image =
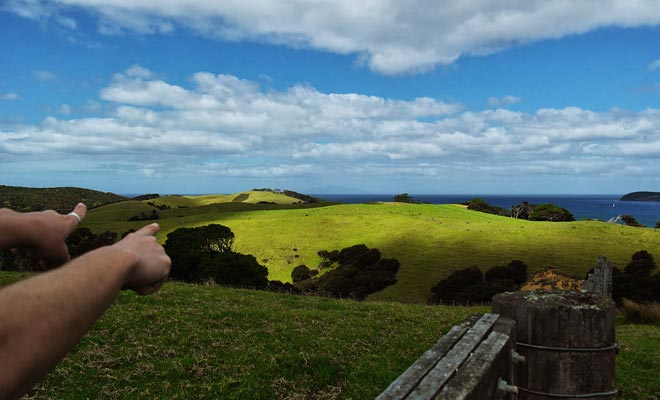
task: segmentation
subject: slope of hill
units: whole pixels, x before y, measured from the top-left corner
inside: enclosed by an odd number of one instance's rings
[[[660,243],[658,232],[594,221],[558,223],[519,220],[472,211],[458,205],[419,205],[395,203],[331,205],[326,204],[284,205],[225,203],[161,211],[159,222],[162,228],[158,236],[163,243],[168,233],[183,225],[189,227],[217,223],[230,227],[236,236],[234,248],[238,252],[252,254],[269,269],[269,278],[290,282],[290,273],[295,266],[302,264],[314,268],[320,261],[317,251],[339,249],[360,243],[380,249],[384,257],[399,259],[401,263],[396,284],[369,297],[375,299],[425,303],[430,293],[430,288],[453,271],[476,265],[484,271],[495,265],[505,265],[514,259],[520,259],[530,267],[529,275],[549,265],[564,273],[582,276],[595,264],[599,255],[606,255],[618,268],[623,268],[635,252],[644,248],[660,260]],[[119,234],[145,224],[140,222],[128,222],[121,203],[96,209],[89,213],[86,225],[97,232],[112,230]]]
[[[194,399],[372,399],[453,326],[469,314],[487,312],[487,308],[407,305],[397,303],[363,302],[232,289],[214,286],[197,286],[169,282],[157,295],[142,297],[123,291],[114,304],[92,328],[79,345],[34,391],[29,398],[92,399],[119,398]],[[649,399],[660,390],[657,372],[660,368],[660,326],[619,324],[616,329],[620,352],[617,358],[617,388],[626,400]],[[0,272],[0,286],[18,279],[19,274]]]
[[[174,208],[194,207],[220,203],[240,203],[257,204],[262,203],[285,204],[292,204],[305,203],[306,201],[288,195],[283,192],[282,193],[262,190],[254,190],[224,195],[220,194],[193,196],[166,196],[148,200],[158,205],[167,205]]]
[[[635,192],[629,193],[623,196],[620,200],[623,201],[641,201],[656,202],[660,202],[660,192],[654,192],[642,191],[640,192]]]
[[[60,212],[67,212],[72,210],[78,202],[84,202],[89,208],[93,208],[108,204],[126,200],[126,198],[113,193],[96,191],[95,190],[73,187],[35,188],[6,186],[0,185],[0,207],[5,207],[20,211],[35,211],[47,209],[53,209]]]

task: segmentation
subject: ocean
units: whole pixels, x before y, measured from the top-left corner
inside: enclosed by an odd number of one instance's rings
[[[551,203],[569,210],[577,220],[596,219],[605,221],[623,214],[631,215],[641,224],[651,227],[655,227],[656,222],[660,221],[660,202],[641,202],[619,201],[622,195],[493,195],[489,194],[477,195],[411,195],[415,200],[435,204],[455,204],[464,202],[478,197],[483,199],[491,205],[508,209],[512,206],[526,201],[533,204]],[[350,203],[362,203],[382,201],[392,201],[394,194],[368,194],[364,195],[352,194],[315,194],[314,196],[331,202]]]

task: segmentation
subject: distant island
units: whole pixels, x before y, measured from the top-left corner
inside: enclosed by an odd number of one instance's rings
[[[620,201],[635,201],[656,202],[660,202],[660,192],[655,192],[642,191],[636,192],[629,193],[621,197]]]

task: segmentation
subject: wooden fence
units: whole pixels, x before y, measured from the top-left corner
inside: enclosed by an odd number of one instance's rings
[[[376,400],[406,399],[411,400],[444,399],[458,400],[511,399],[578,399],[587,398],[600,400],[613,399],[617,392],[613,388],[616,345],[614,339],[614,305],[610,298],[598,294],[583,292],[517,292],[498,295],[493,300],[493,313],[472,317],[455,326],[390,385]]]

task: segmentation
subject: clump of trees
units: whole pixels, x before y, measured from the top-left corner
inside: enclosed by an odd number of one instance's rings
[[[127,198],[111,193],[100,192],[95,190],[72,187],[38,188],[20,187],[0,185],[0,207],[4,207],[23,212],[52,209],[61,213],[68,213],[80,202],[84,202],[90,209],[104,205],[121,201],[127,200]]]
[[[201,283],[212,280],[220,284],[239,287],[250,287],[264,289],[269,286],[267,267],[260,265],[254,256],[233,252],[234,233],[228,227],[217,224],[211,224],[206,226],[191,228],[180,228],[168,234],[164,247],[172,262],[170,277],[177,280],[193,283]]]
[[[172,208],[169,205],[165,204],[157,204],[154,202],[147,202],[146,204],[152,207],[156,208],[160,210],[167,210]]]
[[[551,204],[547,203],[536,205],[525,202],[512,206],[510,210],[499,207],[489,205],[486,201],[480,198],[476,198],[465,203],[468,209],[492,214],[526,220],[559,222],[570,221],[575,221],[573,214],[567,209]]]
[[[160,197],[160,195],[156,193],[152,193],[150,194],[145,194],[134,197],[132,200],[140,201],[156,199]]]
[[[158,220],[159,218],[159,214],[157,210],[154,209],[149,212],[142,212],[138,215],[130,217],[127,221],[141,221]]]
[[[510,216],[510,213],[506,209],[499,207],[489,205],[486,201],[480,198],[476,198],[464,203],[469,210],[473,210],[492,214],[504,216]]]
[[[393,200],[395,202],[407,203],[414,204],[419,204],[419,201],[417,201],[411,196],[407,193],[400,193],[402,194],[398,194],[394,195]]]
[[[655,227],[656,229],[660,229],[660,221],[657,221],[655,225]]]
[[[613,289],[612,298],[620,305],[623,298],[643,303],[660,301],[660,272],[652,273],[657,266],[652,255],[645,250],[641,250],[632,255],[631,260],[626,266],[623,271],[617,268],[613,268]]]
[[[324,274],[317,277],[311,270],[309,274],[305,268],[297,267],[292,273],[292,279],[300,290],[333,297],[346,297],[358,300],[363,300],[370,294],[381,290],[390,285],[396,283],[396,275],[400,265],[397,259],[382,258],[379,250],[375,248],[369,248],[363,244],[359,244],[336,251],[321,250],[318,254],[323,258],[318,268],[329,268],[336,264],[337,266]],[[306,276],[310,276],[306,279],[301,279]]]
[[[117,240],[117,234],[108,230],[97,235],[87,228],[82,227],[77,229],[67,238],[66,243],[72,259],[90,251],[104,246],[111,245]],[[25,253],[15,253],[8,250],[4,251],[0,250],[0,270],[26,272],[35,272],[44,271],[57,266],[55,265],[49,265],[40,263],[38,259],[32,257]]]
[[[442,304],[481,302],[489,302],[495,294],[515,290],[527,280],[527,265],[519,260],[513,260],[506,266],[495,266],[487,270],[485,276],[477,266],[468,267],[462,270],[452,272],[449,276],[431,288],[431,296],[428,303],[435,304]]]

